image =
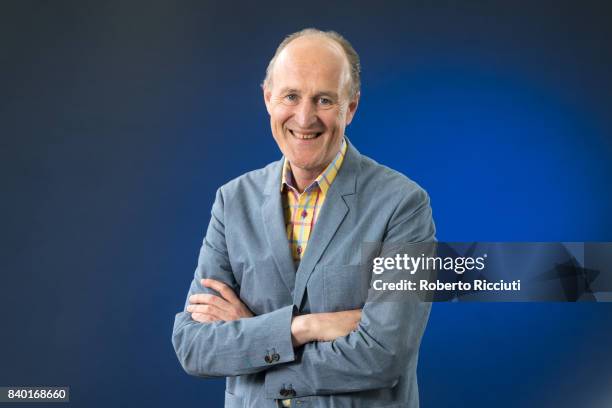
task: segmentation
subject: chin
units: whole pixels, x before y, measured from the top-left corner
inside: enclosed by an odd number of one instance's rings
[[[312,162],[298,159],[293,159],[295,160],[288,159],[291,164],[291,165],[305,170],[311,170],[314,166]]]

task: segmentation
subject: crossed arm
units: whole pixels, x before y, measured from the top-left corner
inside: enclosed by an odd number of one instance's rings
[[[348,334],[357,329],[361,316],[361,309],[327,313],[317,313],[294,316],[291,322],[291,334],[293,347],[297,347],[313,341],[330,341]],[[190,313],[193,320],[203,323],[210,323],[218,321],[232,321],[240,319],[253,317],[253,314],[228,285],[213,279],[202,279],[200,284],[217,292],[220,296],[209,294],[194,294],[189,297],[189,305],[186,310]]]

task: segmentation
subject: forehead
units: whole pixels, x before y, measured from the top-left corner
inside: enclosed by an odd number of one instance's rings
[[[314,37],[301,37],[289,43],[277,57],[274,65],[272,82],[274,87],[279,89],[288,87],[294,89],[305,91],[317,91],[328,90],[337,92],[346,85],[350,77],[347,60],[341,47],[334,42],[325,38]]]

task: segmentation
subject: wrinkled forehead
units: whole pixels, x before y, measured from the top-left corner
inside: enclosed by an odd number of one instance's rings
[[[272,74],[273,89],[282,89],[289,88],[308,93],[312,92],[317,93],[327,91],[332,91],[339,94],[346,89],[350,82],[350,73],[347,59],[341,47],[335,42],[322,38],[298,38],[290,43],[277,57]]]

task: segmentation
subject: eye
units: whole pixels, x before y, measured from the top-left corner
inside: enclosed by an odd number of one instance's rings
[[[283,101],[288,104],[296,104],[298,101],[298,95],[294,94],[288,94],[284,96]]]
[[[325,97],[321,97],[320,99],[319,97],[319,104],[320,104],[324,106],[328,106],[332,104],[333,103],[331,99]]]

